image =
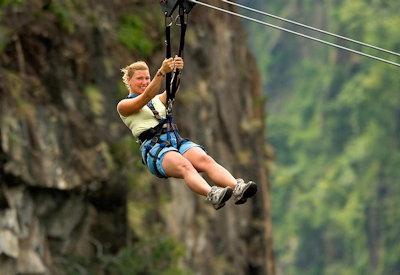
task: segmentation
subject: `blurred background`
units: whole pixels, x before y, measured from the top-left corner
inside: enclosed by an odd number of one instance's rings
[[[260,25],[245,23],[248,33],[249,45],[257,59],[262,78],[263,91],[267,97],[267,141],[273,146],[276,157],[271,174],[271,191],[274,246],[278,274],[400,274],[400,238],[398,221],[400,213],[400,74],[399,68],[278,31],[267,29]],[[346,1],[241,1],[241,3],[319,28],[398,52],[400,48],[400,3],[396,1]],[[399,62],[398,58],[336,39],[325,38],[329,41]],[[314,32],[305,31],[278,21],[268,20],[270,22],[322,38]]]
[[[237,177],[257,181],[259,190],[255,197],[239,207],[230,202],[217,212],[203,198],[192,193],[181,180],[154,178],[141,164],[138,145],[118,116],[115,105],[128,94],[121,80],[120,69],[137,60],[146,60],[153,75],[164,60],[164,19],[158,1],[132,0],[99,1],[85,0],[0,0],[0,274],[333,274],[400,274],[400,68],[343,51],[197,5],[190,14],[184,55],[185,65],[182,84],[175,103],[175,116],[182,134],[203,145],[210,154]],[[283,1],[240,0],[239,3],[394,51],[400,52],[400,3],[394,0],[378,1],[357,0]],[[299,28],[240,10],[218,0],[206,0],[211,4],[302,32]],[[397,58],[333,38],[324,39],[398,62]],[[179,28],[175,26],[173,48],[178,50]]]

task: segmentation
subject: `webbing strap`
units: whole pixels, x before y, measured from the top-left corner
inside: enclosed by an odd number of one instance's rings
[[[166,178],[166,177],[162,175],[157,166],[157,161],[160,153],[165,146],[165,144],[160,144],[160,146],[154,156],[152,154],[153,160],[153,165],[157,176],[161,178]]]
[[[183,6],[179,6],[179,14],[181,30],[180,35],[180,42],[179,46],[178,55],[179,57],[183,57],[183,52],[185,44],[185,37],[187,25],[185,18],[185,14],[184,11]],[[173,97],[174,96],[179,87],[180,83],[180,77],[181,73],[179,69],[176,69],[172,84]]]
[[[163,119],[160,115],[159,113],[155,108],[152,102],[153,101],[149,101],[147,105],[149,107],[153,114],[155,118],[159,121],[163,120]]]
[[[151,100],[147,103],[147,107],[149,107],[153,114],[155,118],[159,121],[163,120],[164,118],[161,117],[159,113],[155,108],[153,102],[152,104],[152,100]],[[127,97],[128,99],[135,98],[139,95],[135,94],[129,94]]]
[[[167,59],[171,57],[172,53],[171,52],[171,40],[170,36],[171,28],[171,23],[169,24],[166,23],[165,33],[166,37],[165,43],[166,47],[166,57]],[[166,74],[166,87],[167,97],[167,101],[168,103],[168,99],[172,97],[171,94],[171,87],[170,85],[172,76],[171,72],[170,72]]]
[[[175,96],[177,90],[178,90],[180,83],[180,77],[181,73],[178,69],[173,73],[167,73],[166,78],[167,103],[167,116],[172,112],[172,106]],[[185,44],[185,37],[187,25],[185,18],[185,13],[187,14],[188,12],[185,7],[184,2],[181,1],[179,4],[179,9],[180,31],[180,40],[178,54],[182,58]],[[171,44],[171,27],[172,23],[167,24],[167,14],[166,17],[166,28],[165,30],[166,38],[165,42],[166,46],[166,59],[172,57]]]

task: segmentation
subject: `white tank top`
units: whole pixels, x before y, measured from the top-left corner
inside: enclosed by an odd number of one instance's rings
[[[134,136],[137,137],[143,132],[151,128],[156,126],[158,124],[158,120],[155,118],[153,113],[149,107],[146,104],[140,111],[129,116],[125,117],[119,114],[122,120],[125,124],[131,131]],[[151,100],[154,107],[159,113],[162,118],[166,118],[166,108],[164,104],[160,101],[160,95],[157,95]]]

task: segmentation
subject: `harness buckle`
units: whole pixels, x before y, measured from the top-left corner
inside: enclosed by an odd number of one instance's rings
[[[166,114],[169,115],[172,113],[173,103],[174,103],[174,99],[168,99],[167,106]]]
[[[154,136],[151,140],[153,143],[157,143],[159,139],[158,136]]]
[[[172,142],[171,144],[170,140],[166,140],[168,141],[165,141],[165,147],[169,147],[172,146]]]

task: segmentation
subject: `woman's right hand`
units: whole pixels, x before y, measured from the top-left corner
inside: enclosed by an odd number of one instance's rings
[[[175,63],[174,58],[168,58],[170,59],[166,59],[162,62],[161,69],[160,67],[161,72],[165,74],[168,73],[172,72],[175,68]]]

